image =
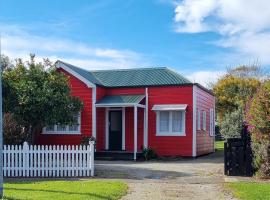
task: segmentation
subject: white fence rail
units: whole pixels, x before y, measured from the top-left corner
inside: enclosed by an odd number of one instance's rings
[[[76,145],[69,146],[65,145],[28,145],[26,141],[23,145],[4,145],[3,154],[3,175],[6,177],[75,177],[94,176],[94,143],[90,142],[88,146]]]

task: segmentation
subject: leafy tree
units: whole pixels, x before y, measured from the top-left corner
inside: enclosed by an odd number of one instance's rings
[[[46,60],[42,63],[35,63],[35,55],[30,55],[30,61],[25,63],[20,59],[16,60],[16,64],[14,66],[7,69],[3,72],[3,85],[4,91],[3,95],[4,107],[4,112],[12,114],[19,125],[23,127],[33,142],[36,134],[40,132],[44,126],[58,123],[65,124],[70,124],[74,123],[74,115],[77,114],[82,107],[82,102],[77,97],[73,97],[70,95],[70,91],[68,83],[68,78],[63,74],[58,72],[52,63],[48,60]]]
[[[8,56],[2,55],[1,56],[1,66],[3,71],[4,71],[12,67],[12,64]]]
[[[264,71],[256,61],[254,64],[247,66],[248,65],[244,65],[234,68],[228,68],[227,73],[229,75],[240,78],[244,79],[245,78],[254,78],[260,80],[265,77],[266,77],[267,73],[265,70]]]
[[[255,156],[254,162],[255,166],[258,170],[259,175],[266,176],[270,177],[270,80],[266,80],[262,85],[254,97],[249,103],[247,111],[246,118],[250,127],[250,131],[252,134],[252,147],[254,154],[254,158]]]
[[[220,124],[220,131],[223,136],[225,139],[232,138],[240,138],[243,126],[243,113],[242,109],[238,109],[238,110],[226,114]]]
[[[13,114],[9,113],[4,113],[3,118],[3,132],[4,138],[3,136],[4,142],[4,144],[22,144],[23,142],[27,140],[28,134],[24,131],[23,127],[20,126],[14,118]]]
[[[244,108],[246,103],[249,99],[256,91],[260,84],[260,82],[257,78],[249,77],[245,77],[245,78],[233,75],[232,73],[228,73],[218,80],[218,82],[214,85],[213,90],[214,93],[217,101],[216,102],[216,108],[218,116],[220,122],[225,115],[225,114],[230,113],[240,108]]]

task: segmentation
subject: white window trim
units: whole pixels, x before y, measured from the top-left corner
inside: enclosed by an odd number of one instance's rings
[[[183,131],[181,132],[173,132],[172,129],[172,112],[175,112],[172,110],[170,111],[166,111],[165,112],[169,112],[169,132],[162,132],[158,131],[160,130],[159,122],[160,116],[160,112],[164,112],[164,111],[156,111],[156,136],[186,136],[186,131],[185,127],[186,119],[186,111],[181,111],[182,113],[182,120],[183,118],[182,123]],[[179,111],[178,109],[177,111]]]
[[[45,126],[42,130],[42,134],[57,135],[77,135],[81,134],[81,115],[79,112],[78,118],[78,122],[79,126],[77,131],[69,131],[68,129],[69,125],[66,125],[66,130],[64,131],[57,131],[57,125],[58,124],[54,125],[54,129],[55,130],[51,131],[46,130],[46,128]]]
[[[205,110],[204,112],[203,110],[203,130],[206,131],[206,120],[207,116],[205,115],[207,115]]]
[[[210,121],[209,125],[210,127],[210,131],[209,132],[210,136],[214,136],[214,127],[215,129],[214,122],[214,111],[211,107],[210,112]]]
[[[201,130],[201,113],[199,108],[197,111],[197,130]]]

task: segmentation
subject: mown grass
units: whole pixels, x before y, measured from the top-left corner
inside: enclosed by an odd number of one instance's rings
[[[126,194],[128,188],[126,184],[118,181],[113,181],[87,180],[74,181],[72,180],[57,181],[28,181],[8,182],[4,183],[4,199],[11,200],[49,200],[87,200],[108,200],[106,199],[114,200],[119,199]]]
[[[224,150],[224,141],[215,141],[215,149],[218,150]]]
[[[234,196],[240,199],[245,200],[270,200],[270,183],[260,183],[237,182],[233,183],[227,183],[227,185],[233,192]]]

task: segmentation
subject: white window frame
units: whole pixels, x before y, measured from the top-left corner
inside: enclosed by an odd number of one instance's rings
[[[201,130],[201,113],[199,108],[197,111],[197,130]]]
[[[214,127],[215,129],[214,122],[214,109],[211,108],[210,111],[210,123],[209,124],[210,128],[209,126],[210,130],[209,128],[210,131],[209,132],[210,136],[214,136]]]
[[[74,131],[70,131],[69,129],[69,125],[65,125],[65,130],[57,131],[57,126],[62,124],[56,124],[52,126],[54,126],[54,130],[46,130],[46,128],[45,126],[42,130],[42,134],[60,135],[74,135],[72,134],[76,135],[81,134],[81,113],[79,113],[78,116],[78,130]]]
[[[202,118],[203,122],[203,130],[206,131],[206,111],[204,109],[203,114],[203,120]]]
[[[186,111],[184,110],[171,110],[169,111],[156,111],[156,136],[186,136],[186,131],[185,127],[186,119]],[[175,112],[181,112],[182,114],[182,127],[183,127],[181,132],[173,132],[172,129],[172,113]],[[160,112],[169,112],[169,132],[160,132],[160,121],[159,123],[160,116]]]

